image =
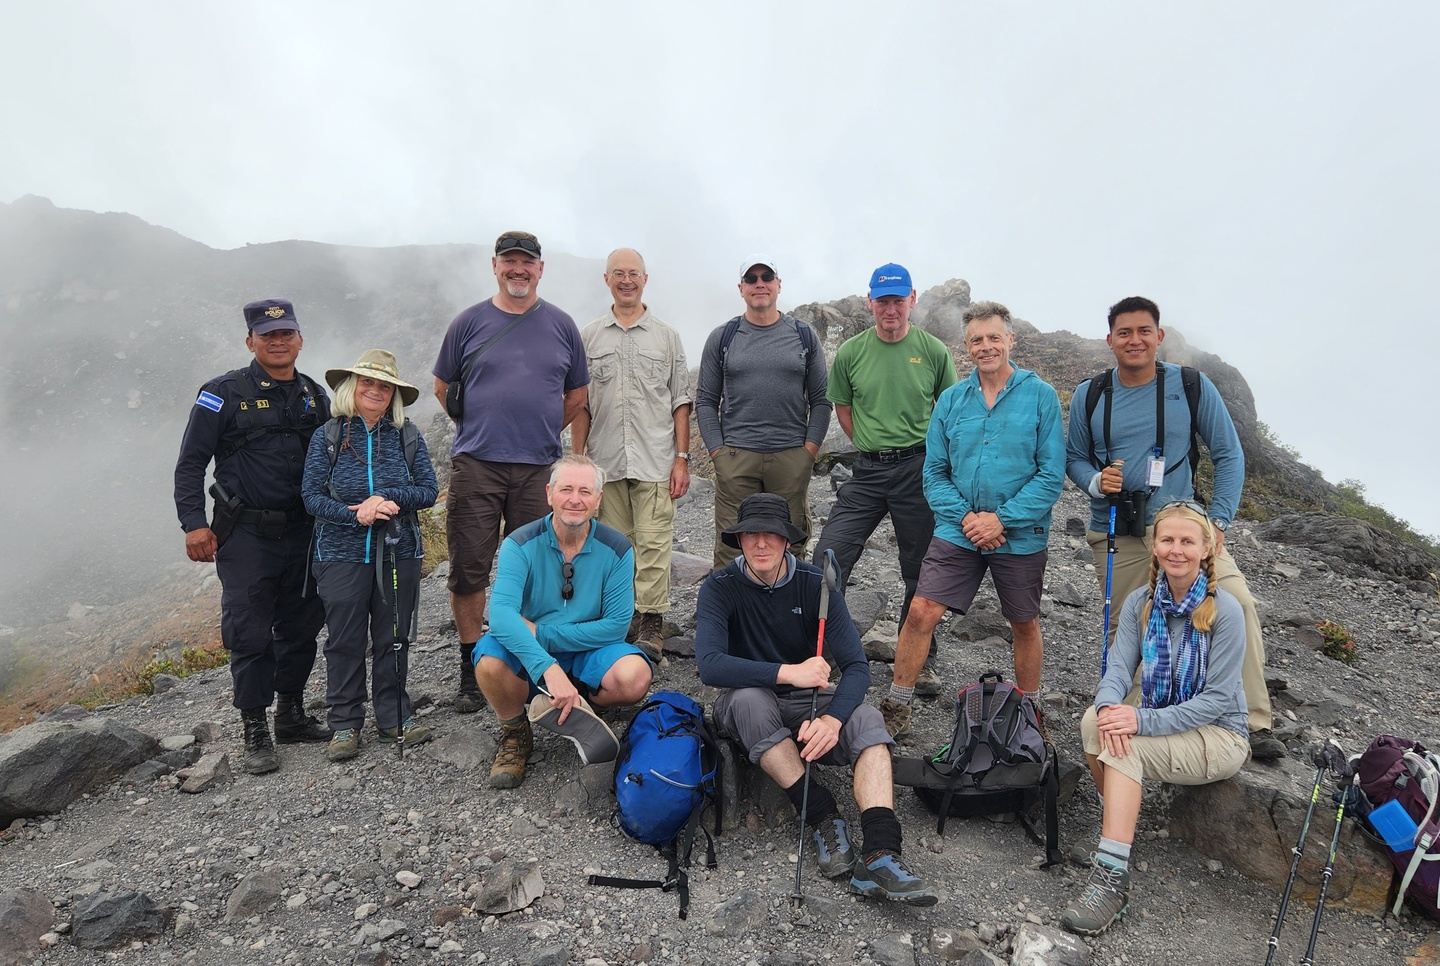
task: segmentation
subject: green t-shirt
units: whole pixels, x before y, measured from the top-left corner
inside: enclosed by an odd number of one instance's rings
[[[852,407],[853,442],[860,451],[873,451],[914,446],[924,443],[935,399],[958,380],[951,352],[938,338],[914,325],[899,343],[884,343],[872,327],[844,342],[838,350],[829,377],[827,397],[834,405]]]

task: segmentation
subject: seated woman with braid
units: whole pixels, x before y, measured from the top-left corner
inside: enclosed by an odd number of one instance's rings
[[[1097,935],[1124,913],[1129,899],[1130,854],[1141,803],[1143,779],[1189,785],[1206,784],[1234,776],[1249,757],[1247,708],[1240,675],[1245,643],[1244,615],[1236,599],[1214,584],[1215,533],[1203,507],[1188,501],[1168,504],[1156,514],[1149,584],[1133,592],[1124,602],[1114,643],[1102,663],[1102,677],[1094,703],[1081,721],[1082,742],[1102,803],[1102,827],[1087,886],[1060,916],[1063,927],[1080,935]],[[1139,669],[1139,686],[1131,689]]]

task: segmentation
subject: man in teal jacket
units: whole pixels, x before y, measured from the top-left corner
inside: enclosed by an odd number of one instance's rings
[[[965,312],[964,344],[975,366],[967,378],[946,390],[936,403],[927,434],[923,486],[936,520],[935,533],[923,562],[916,592],[897,644],[893,683],[880,708],[892,735],[899,736],[909,730],[915,682],[927,652],[931,634],[947,609],[963,613],[970,607],[985,572],[990,571],[1003,614],[1012,626],[1016,684],[1027,692],[1038,690],[1043,659],[1039,612],[1052,507],[1060,495],[1065,471],[1065,449],[1058,396],[1053,388],[1032,372],[1015,366],[1009,360],[1014,341],[1009,310],[994,301],[972,304]]]

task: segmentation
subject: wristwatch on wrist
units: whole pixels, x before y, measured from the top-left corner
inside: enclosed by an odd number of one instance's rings
[[[1211,518],[1212,525],[1218,530],[1223,533],[1228,529],[1228,522],[1215,518]]]
[[[674,458],[686,461],[688,463],[692,458],[690,452],[681,452],[677,451]]]

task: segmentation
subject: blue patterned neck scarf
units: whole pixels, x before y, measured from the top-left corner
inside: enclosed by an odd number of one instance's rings
[[[1206,597],[1208,586],[1207,576],[1202,570],[1183,599],[1177,602],[1173,599],[1165,573],[1159,574],[1152,594],[1152,607],[1142,643],[1142,708],[1161,708],[1183,703],[1199,693],[1205,686],[1208,668],[1209,635],[1195,629],[1191,620],[1192,613]],[[1178,646],[1172,645],[1167,624],[1167,617],[1184,617],[1184,627]]]

